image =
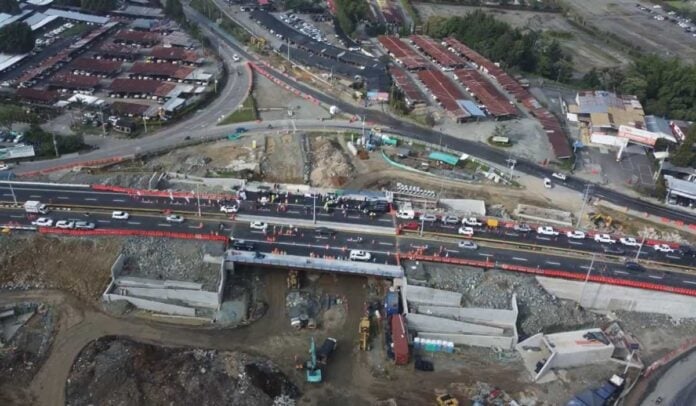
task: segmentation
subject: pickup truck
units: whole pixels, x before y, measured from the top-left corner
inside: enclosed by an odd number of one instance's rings
[[[46,214],[50,212],[46,204],[44,204],[38,201],[26,201],[24,205],[24,206],[26,213],[35,214]]]

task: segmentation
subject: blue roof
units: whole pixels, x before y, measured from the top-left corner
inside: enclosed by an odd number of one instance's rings
[[[473,102],[469,100],[457,100],[457,102],[461,108],[462,108],[468,112],[471,116],[480,117],[485,117],[485,113]]]
[[[459,160],[460,159],[456,156],[452,155],[441,152],[431,152],[428,157],[428,159],[433,160],[435,160],[443,162],[453,166],[456,165]]]
[[[653,115],[645,116],[644,118],[647,130],[651,132],[658,133],[666,134],[667,135],[672,136],[672,130],[669,124],[669,121],[663,118]]]

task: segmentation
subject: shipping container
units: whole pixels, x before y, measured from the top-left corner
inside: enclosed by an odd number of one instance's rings
[[[390,291],[386,293],[385,302],[384,306],[385,308],[385,313],[387,317],[399,314],[399,293]]]
[[[407,333],[406,323],[402,315],[396,315],[391,317],[392,334],[394,358],[395,364],[400,365],[406,365],[409,361],[409,351]]]

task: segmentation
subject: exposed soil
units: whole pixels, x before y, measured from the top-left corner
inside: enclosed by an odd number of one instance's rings
[[[346,153],[341,147],[337,140],[324,136],[320,136],[312,139],[312,169],[310,177],[312,185],[316,186],[331,187],[339,187],[344,185],[354,172],[354,168]]]

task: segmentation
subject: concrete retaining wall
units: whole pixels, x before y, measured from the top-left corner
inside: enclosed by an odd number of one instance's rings
[[[475,334],[497,336],[503,335],[504,331],[502,328],[480,325],[443,318],[419,314],[409,313],[406,317],[409,330],[420,332],[444,333],[467,334]]]
[[[119,254],[119,255],[115,261],[111,268],[111,276],[113,280],[117,279],[117,277],[121,274],[126,257],[122,254]]]
[[[512,310],[477,308],[461,308],[445,306],[418,306],[418,313],[421,314],[447,318],[459,321],[500,327],[512,329],[516,325],[517,314]]]
[[[453,342],[456,345],[464,345],[490,348],[495,347],[507,350],[513,349],[516,342],[515,338],[511,336],[492,336],[469,334],[454,334],[440,333],[418,332],[418,337],[429,339],[435,339],[449,341]]]
[[[408,302],[415,304],[426,305],[444,306],[459,307],[462,299],[462,294],[448,291],[412,285],[405,285],[402,291],[406,297]]]
[[[179,315],[182,316],[196,316],[196,312],[194,308],[192,308],[163,303],[146,299],[131,297],[115,294],[104,294],[103,299],[108,302],[123,300],[128,302],[140,309],[142,309],[159,313]]]
[[[218,309],[218,296],[216,292],[179,289],[150,288],[138,287],[119,287],[114,290],[122,294],[124,293],[128,296],[134,296],[165,300],[177,300],[195,306]]]
[[[225,267],[224,261],[221,261],[219,268],[220,276],[219,280],[220,280],[219,286],[218,286],[216,294],[217,300],[217,305],[216,310],[220,310],[224,295],[225,285],[226,287],[227,273]]]
[[[692,297],[683,295],[632,288],[604,284],[588,283],[583,287],[583,282],[544,277],[537,277],[538,281],[547,292],[560,298],[578,302],[584,307],[597,310],[622,310],[651,313],[666,314],[676,319],[693,317],[696,313],[696,297]]]
[[[156,280],[138,277],[129,277],[121,277],[116,280],[119,287],[138,287],[142,288],[173,289],[202,290],[202,284],[198,283],[184,281],[170,280]]]

